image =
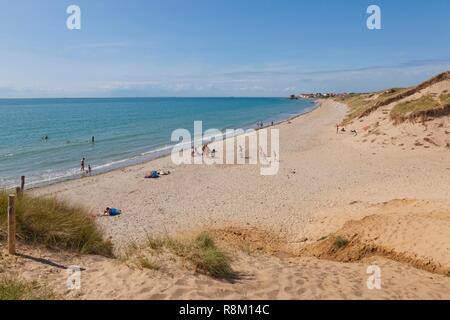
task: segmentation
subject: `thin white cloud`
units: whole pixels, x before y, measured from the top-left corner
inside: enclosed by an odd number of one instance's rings
[[[37,87],[32,85],[27,87],[18,86],[17,83],[0,83],[0,97],[76,97],[177,96],[286,96],[293,93],[316,91],[365,91],[378,90],[390,87],[410,86],[426,79],[436,74],[450,69],[450,59],[411,61],[395,65],[373,66],[348,69],[337,69],[329,71],[288,70],[282,65],[266,67],[253,70],[248,67],[234,68],[232,72],[225,72],[221,69],[217,72],[211,72],[212,68],[207,66],[201,66],[187,70],[173,68],[166,73],[163,68],[155,69],[155,73],[137,68],[138,74],[129,73],[124,77],[115,73],[120,69],[110,70],[108,74],[99,75],[94,79],[83,81],[83,74],[79,73],[76,80],[67,80],[51,79]],[[121,71],[128,69],[121,65]],[[276,71],[275,67],[281,68]]]

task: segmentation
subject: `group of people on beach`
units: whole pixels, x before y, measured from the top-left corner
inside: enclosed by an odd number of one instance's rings
[[[345,133],[346,131],[345,127],[343,125],[342,127],[338,124],[336,124],[336,134],[339,134],[339,132]],[[352,129],[351,132],[354,136],[358,135],[357,131],[354,129]]]
[[[84,156],[81,160],[80,167],[80,171],[82,172],[90,175],[92,171],[91,165],[89,163],[86,169],[85,164],[86,160]]]
[[[216,149],[210,150],[208,143],[202,145],[202,151],[200,154],[198,151],[194,146],[192,146],[191,151],[191,156],[194,157],[197,155],[204,156],[204,155],[209,156],[210,154],[212,158],[214,158],[216,154]]]
[[[263,128],[264,127],[264,123],[262,122],[257,122],[257,125],[256,123],[257,128]],[[273,126],[274,124],[274,123],[272,120],[270,126]]]

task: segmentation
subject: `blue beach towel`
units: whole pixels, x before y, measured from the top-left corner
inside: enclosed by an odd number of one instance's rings
[[[151,178],[158,178],[159,176],[158,172],[156,171],[152,171],[151,174]]]
[[[156,170],[152,170],[150,174],[145,176],[145,178],[159,178],[159,174]]]
[[[110,216],[116,216],[121,214],[121,210],[116,208],[110,208],[110,211],[109,212]]]

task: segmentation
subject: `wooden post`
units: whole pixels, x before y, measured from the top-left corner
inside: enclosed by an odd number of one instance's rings
[[[21,194],[22,192],[20,187],[16,187],[16,195],[19,199],[21,196]]]
[[[16,254],[15,244],[16,236],[16,224],[15,209],[16,199],[15,195],[9,195],[8,200],[8,248],[9,254],[14,255]]]
[[[25,176],[21,176],[21,189],[22,193],[24,192],[25,184]]]

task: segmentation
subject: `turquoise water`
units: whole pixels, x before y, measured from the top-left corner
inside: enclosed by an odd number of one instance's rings
[[[283,98],[114,98],[110,99],[0,99],[0,187],[10,187],[18,184],[21,175],[27,175],[27,185],[47,183],[58,180],[80,176],[79,164],[82,157],[86,157],[86,164],[90,164],[95,174],[131,164],[149,160],[170,151],[172,130],[179,128],[185,128],[193,132],[193,122],[197,120],[203,121],[203,131],[211,128],[226,129],[255,127],[258,121],[269,122],[273,121],[277,122],[312,109],[315,104],[310,100],[290,100]],[[95,136],[95,143],[91,143],[91,136]],[[48,141],[42,138],[48,135]]]

